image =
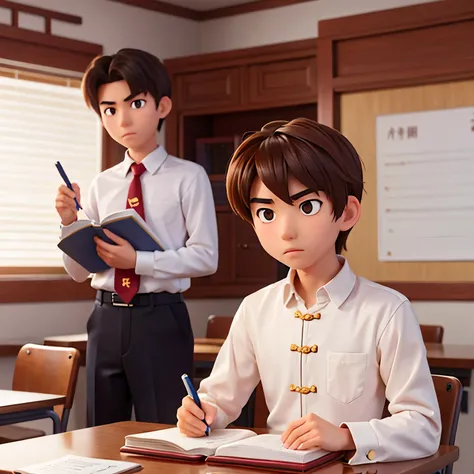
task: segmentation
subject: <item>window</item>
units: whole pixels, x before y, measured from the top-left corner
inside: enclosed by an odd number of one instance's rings
[[[87,196],[87,190],[93,178],[101,170],[102,156],[102,130],[98,117],[85,106],[78,80],[10,70],[1,68],[0,73],[0,162],[2,183],[0,187],[0,273],[6,274],[19,273],[63,273],[61,252],[57,247],[60,220],[54,207],[56,191],[62,181],[54,165],[55,161],[60,161],[71,181],[79,182],[81,189],[83,202]]]

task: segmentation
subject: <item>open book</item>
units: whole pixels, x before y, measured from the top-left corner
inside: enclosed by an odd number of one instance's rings
[[[29,466],[24,468],[17,469],[13,471],[16,474],[64,474],[68,473],[81,474],[110,474],[133,473],[142,469],[142,465],[130,462],[116,461],[84,457],[69,455],[51,461]]]
[[[98,236],[103,240],[113,245],[113,242],[104,234],[103,229],[107,229],[126,240],[130,243],[135,250],[144,251],[162,251],[164,248],[157,237],[146,223],[134,209],[127,209],[110,214],[99,223],[96,223],[89,220],[78,220],[66,228],[67,234],[58,242],[58,247],[66,254],[86,269],[91,273],[97,273],[108,269],[109,267],[97,254],[94,240],[94,236]]]
[[[209,437],[195,438],[190,438],[180,433],[178,428],[171,428],[162,430],[125,436],[125,445],[121,448],[122,452],[188,461],[205,461],[212,465],[227,464],[257,466],[290,471],[307,471],[325,463],[342,457],[342,453],[331,453],[318,449],[302,451],[290,450],[283,447],[280,434],[268,434],[258,435],[252,431],[244,429],[217,429],[212,431]]]

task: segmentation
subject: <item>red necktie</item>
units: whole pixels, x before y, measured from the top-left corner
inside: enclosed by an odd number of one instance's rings
[[[114,286],[115,292],[121,297],[124,302],[129,303],[138,291],[140,282],[140,276],[136,274],[134,268],[129,269],[115,269]],[[129,189],[126,208],[133,208],[144,220],[145,218],[141,182],[140,177],[146,170],[145,166],[141,163],[138,164],[134,163],[131,166],[133,177]]]

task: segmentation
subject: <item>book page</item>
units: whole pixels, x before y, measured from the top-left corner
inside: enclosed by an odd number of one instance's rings
[[[306,450],[292,450],[284,448],[281,439],[281,435],[277,434],[266,434],[264,435],[259,435],[255,437],[238,441],[232,444],[227,444],[220,447],[216,450],[215,456],[226,456],[275,461],[283,461],[301,463],[305,463],[324,456],[328,452],[320,449]]]
[[[23,474],[101,474],[110,474],[129,473],[136,472],[143,467],[139,464],[129,462],[106,460],[70,455],[47,462],[19,469],[13,472]]]
[[[210,436],[206,436],[199,438],[194,438],[188,437],[180,433],[178,427],[133,435],[129,435],[125,437],[125,445],[132,447],[143,448],[191,454],[199,454],[212,455],[219,446],[250,437],[256,437],[255,433],[249,430],[241,429],[222,429],[212,430]]]

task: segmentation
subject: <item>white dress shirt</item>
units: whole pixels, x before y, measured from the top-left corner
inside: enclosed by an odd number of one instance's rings
[[[218,241],[215,208],[209,179],[203,167],[193,162],[169,155],[163,147],[159,146],[142,161],[147,170],[141,177],[145,215],[145,219],[164,247],[164,251],[149,252],[137,251],[135,273],[141,276],[140,281],[139,293],[160,292],[165,291],[173,293],[183,292],[190,287],[190,278],[212,274],[217,270],[218,256]],[[130,168],[133,161],[126,151],[124,160],[115,166],[100,173],[92,182],[84,209],[89,217],[95,221],[99,222],[111,213],[125,209],[129,187],[132,179]],[[93,275],[91,284],[93,288],[114,291],[114,268]],[[88,277],[90,272],[63,253],[64,266],[69,275],[76,281],[85,281]],[[69,226],[63,226],[61,236],[67,235]]]
[[[221,428],[236,419],[260,379],[270,414],[267,421],[268,428],[284,431],[289,423],[309,413],[313,413],[338,426],[345,424],[351,432],[357,449],[350,464],[414,459],[431,455],[438,449],[441,431],[440,413],[419,325],[408,300],[396,291],[356,276],[343,258],[339,257],[343,267],[332,280],[317,291],[317,303],[308,311],[293,286],[295,271],[290,270],[288,277],[245,298],[235,316],[228,336],[219,353],[210,377],[202,381],[199,392],[202,400],[216,404],[218,411],[213,427]],[[294,317],[296,311],[317,316],[310,321]],[[392,416],[380,420],[386,398]],[[290,390],[290,386],[312,388],[307,395]],[[310,353],[298,352],[295,348],[309,346]]]

